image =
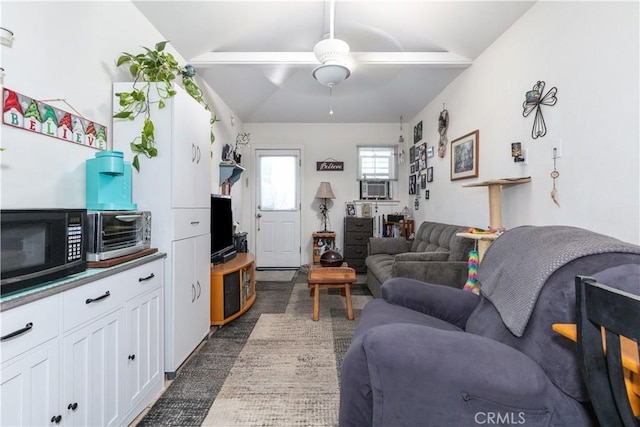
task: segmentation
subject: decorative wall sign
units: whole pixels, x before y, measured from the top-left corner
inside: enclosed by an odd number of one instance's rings
[[[534,110],[536,110],[534,121],[531,134],[533,139],[545,136],[547,132],[547,130],[541,110],[541,105],[554,106],[557,101],[557,88],[555,87],[551,88],[547,93],[543,95],[545,83],[544,81],[538,81],[530,91],[526,92],[525,99],[523,106],[523,116],[526,117]]]
[[[444,158],[446,152],[446,148],[448,144],[448,141],[446,133],[448,129],[449,123],[449,116],[448,111],[444,107],[443,103],[443,109],[439,115],[438,124],[438,131],[440,136],[438,150],[438,154],[440,158]]]
[[[344,162],[342,162],[336,161],[332,159],[328,159],[320,162],[316,162],[316,170],[319,171],[344,171]]]
[[[451,181],[466,178],[478,177],[479,171],[479,130],[474,131],[451,142]]]
[[[99,150],[107,150],[107,127],[94,122],[79,115],[75,115],[18,93],[4,87],[3,92],[3,123],[10,126],[75,143]]]

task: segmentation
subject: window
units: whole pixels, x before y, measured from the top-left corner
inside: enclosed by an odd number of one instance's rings
[[[358,171],[357,180],[397,180],[396,163],[395,158],[396,152],[396,148],[391,146],[358,146]]]

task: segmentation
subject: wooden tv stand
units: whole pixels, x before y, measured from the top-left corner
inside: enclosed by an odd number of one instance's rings
[[[243,314],[252,306],[256,299],[255,284],[255,259],[253,254],[247,253],[238,253],[234,259],[222,264],[211,264],[210,278],[211,282],[211,294],[210,317],[211,325],[221,326],[235,319]]]

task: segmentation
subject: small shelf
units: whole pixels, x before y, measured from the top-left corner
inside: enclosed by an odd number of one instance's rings
[[[462,187],[476,187],[483,186],[488,187],[489,193],[489,200],[490,228],[494,229],[498,229],[502,228],[502,187],[505,187],[522,184],[531,182],[531,177],[523,177],[521,178],[512,178],[496,179],[482,182],[478,182],[465,185]]]
[[[220,177],[219,181],[221,186],[228,181],[232,184],[238,181],[242,173],[246,169],[241,166],[237,164],[233,163],[220,163]]]

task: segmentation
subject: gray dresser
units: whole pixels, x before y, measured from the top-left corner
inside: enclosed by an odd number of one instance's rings
[[[365,259],[367,255],[367,246],[369,239],[373,234],[373,218],[345,217],[344,222],[344,261],[358,273],[366,273],[367,269],[365,263]]]

